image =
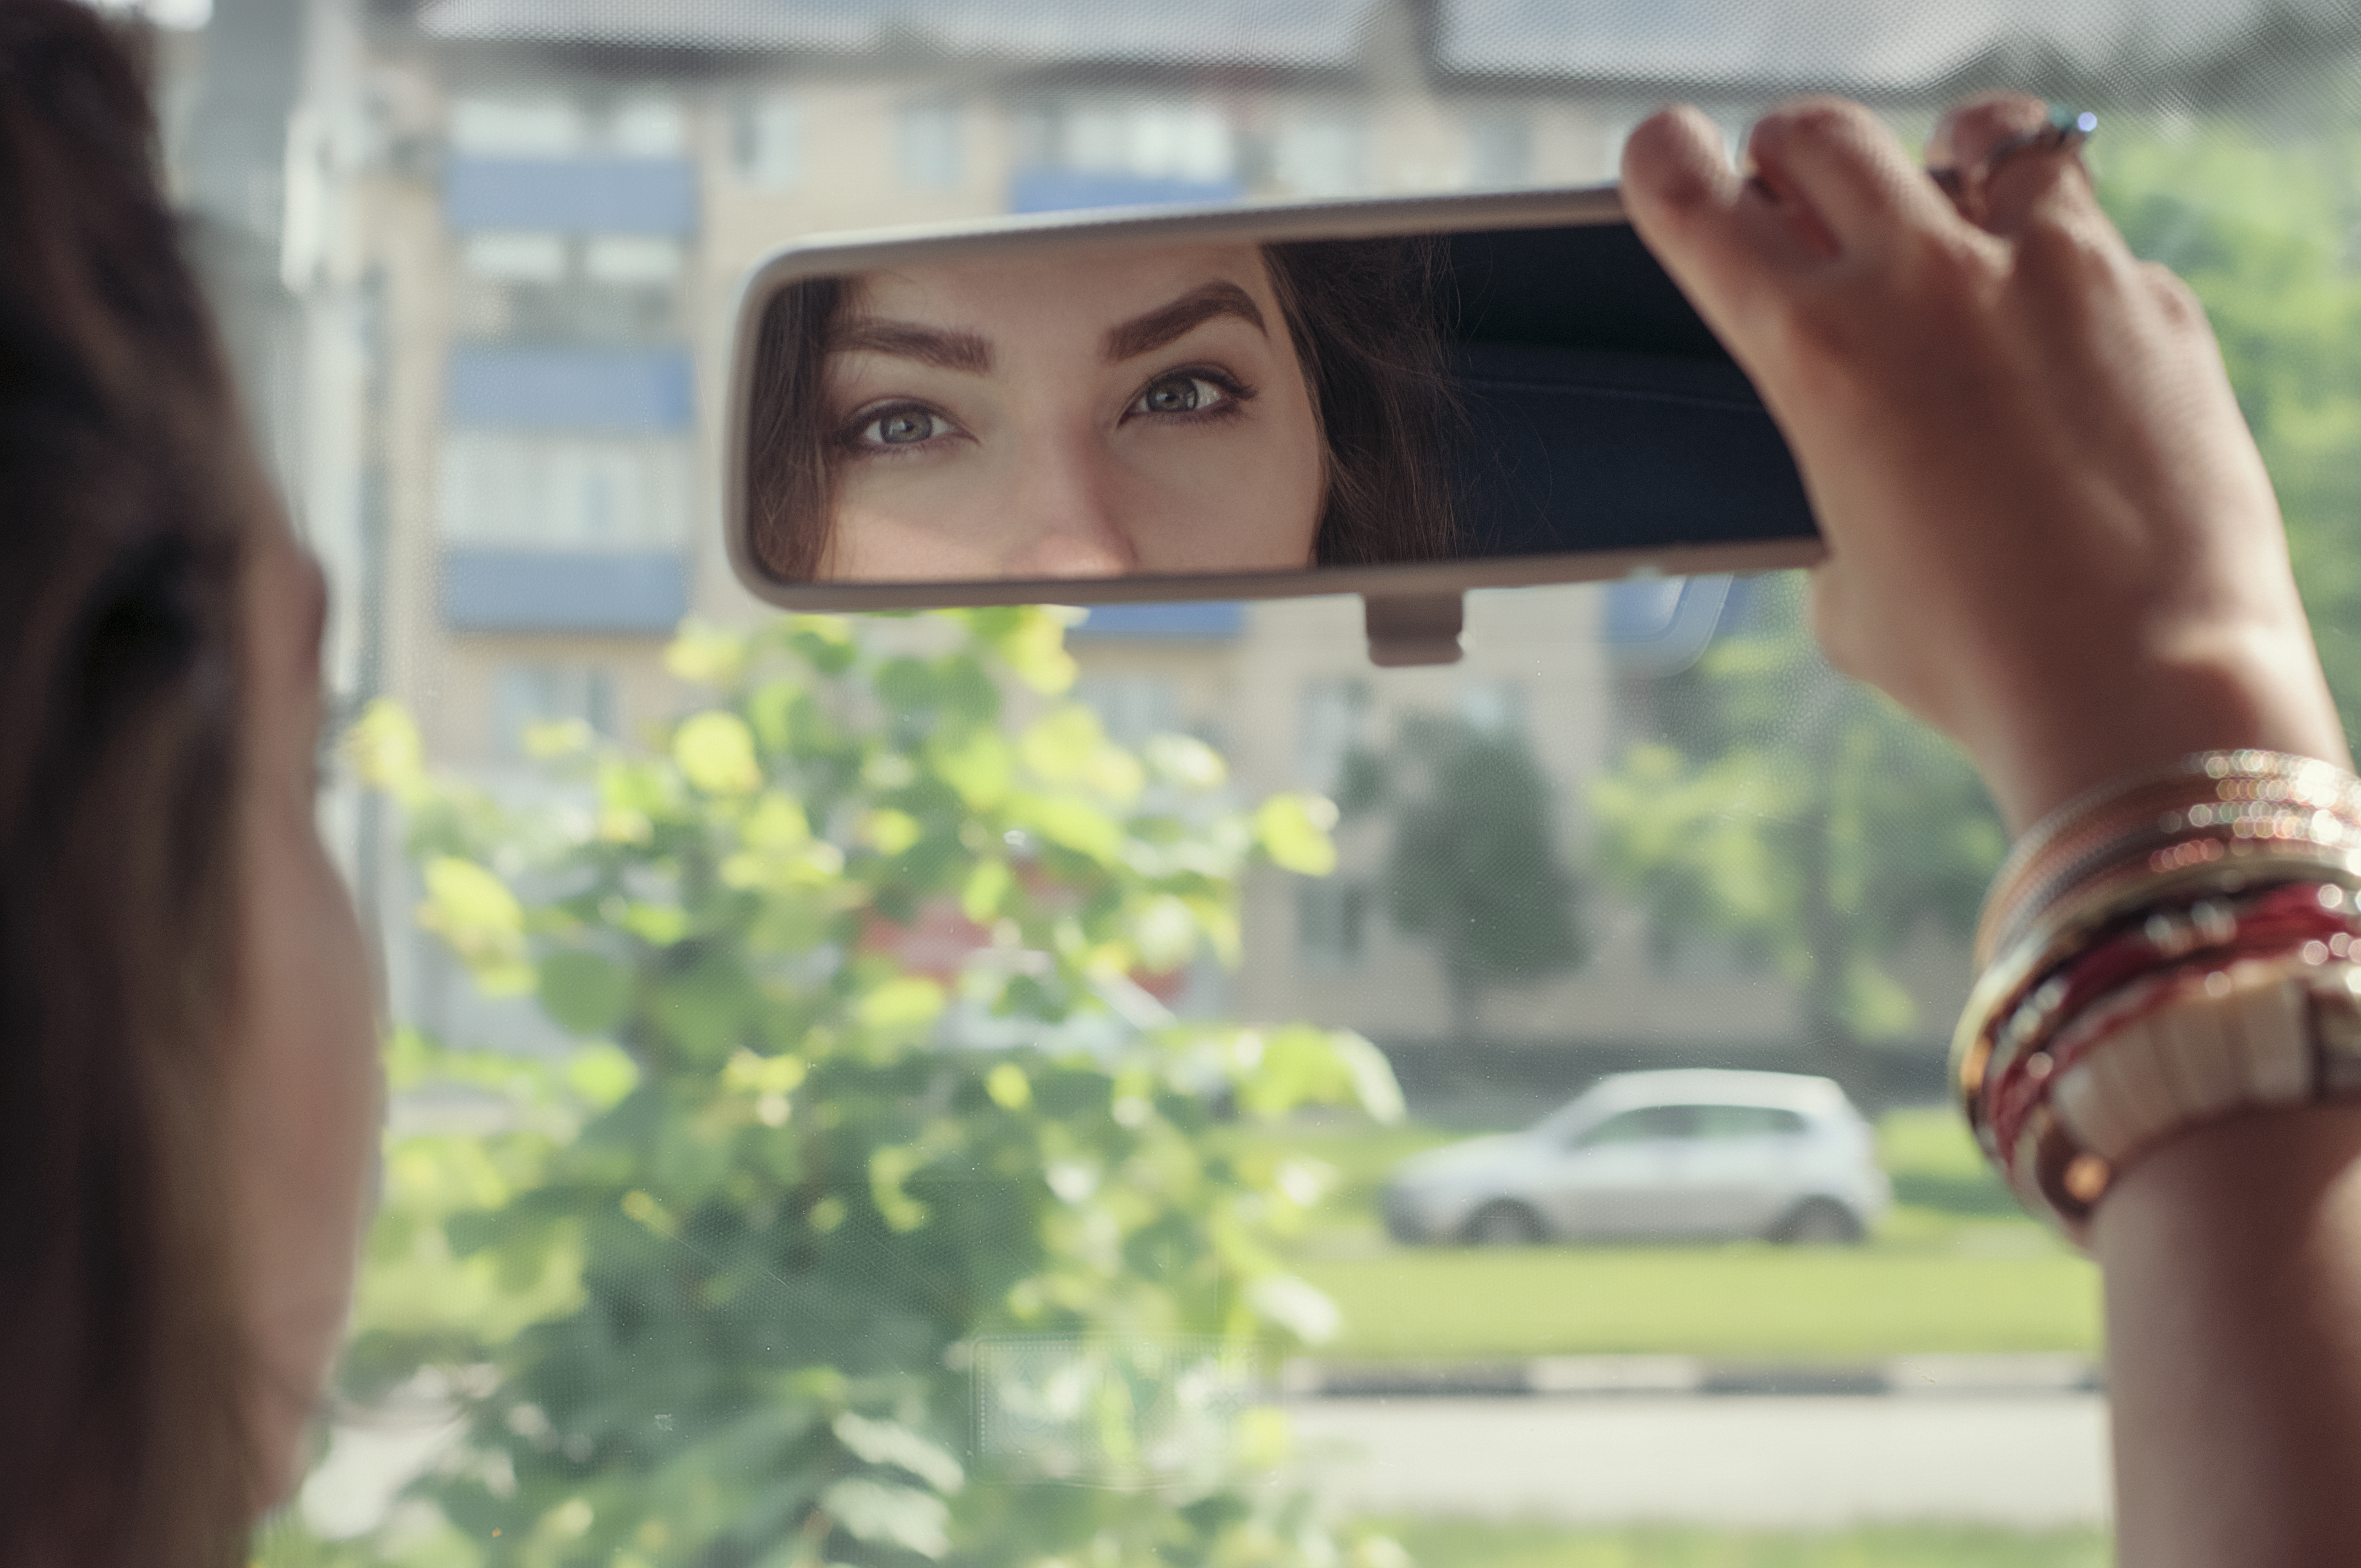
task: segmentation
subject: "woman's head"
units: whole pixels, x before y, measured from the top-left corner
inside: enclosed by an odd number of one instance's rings
[[[286,1491],[298,1431],[341,1321],[368,1157],[368,1003],[357,932],[311,828],[308,773],[316,734],[318,583],[276,516],[236,418],[210,324],[153,178],[153,123],[134,71],[92,12],[67,0],[14,0],[0,8],[0,1374],[12,1418],[0,1433],[0,1562],[231,1563],[257,1508]]]
[[[1448,400],[1422,247],[1382,241],[1108,249],[916,266],[793,284],[770,304],[759,351],[751,478],[755,549],[774,573],[793,579],[907,580],[1275,570],[1315,564],[1430,559],[1448,550],[1440,433]]]

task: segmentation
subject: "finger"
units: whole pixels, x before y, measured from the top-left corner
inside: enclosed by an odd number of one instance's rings
[[[1990,233],[2015,236],[2037,215],[2045,213],[2076,225],[2096,213],[2095,196],[2074,146],[2045,147],[2038,140],[2050,127],[2050,106],[2040,99],[2007,93],[1964,102],[1947,115],[1929,141],[1929,167],[1957,170],[1963,190],[1962,211]]]
[[[1752,196],[1724,155],[1720,132],[1695,108],[1684,106],[1660,112],[1635,129],[1624,146],[1621,187],[1627,214],[1642,239],[1723,341],[1734,343],[1759,313],[1756,306],[1795,272],[1818,259],[1810,247],[1759,197]]]
[[[1997,145],[2007,139],[2033,132],[2045,124],[2049,108],[2045,101],[2024,93],[1993,93],[1965,100],[1949,108],[1930,134],[1925,151],[1925,162],[1929,169],[1970,170],[1981,165]]]
[[[1781,195],[1806,204],[1844,250],[1861,253],[1883,252],[1908,225],[1951,222],[1953,210],[1885,126],[1861,105],[1836,99],[1808,99],[1784,105],[1755,125],[1748,148],[1765,182]]]

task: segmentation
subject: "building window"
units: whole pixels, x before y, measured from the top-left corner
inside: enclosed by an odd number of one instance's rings
[[[576,550],[670,550],[686,541],[693,467],[687,442],[673,437],[579,437],[456,430],[445,435],[442,460],[444,538],[454,544],[490,547]]]
[[[494,283],[563,284],[570,271],[566,237],[557,234],[522,231],[493,231],[467,236],[461,253],[462,270],[467,278]]]
[[[959,105],[941,103],[917,103],[903,105],[897,116],[895,144],[897,178],[905,187],[921,190],[947,190],[960,185],[963,170],[964,115]]]
[[[1360,883],[1332,878],[1301,880],[1297,885],[1299,960],[1307,968],[1334,970],[1358,968],[1363,957],[1368,894]]]
[[[1299,731],[1299,778],[1303,786],[1325,792],[1334,790],[1341,777],[1346,757],[1364,744],[1369,703],[1369,690],[1365,681],[1350,677],[1316,679],[1307,684],[1302,694]]]
[[[604,150],[623,158],[671,159],[685,156],[687,149],[686,119],[679,104],[667,97],[632,96],[614,104],[605,119],[603,133]]]
[[[1505,189],[1521,187],[1530,180],[1532,141],[1530,119],[1521,112],[1499,109],[1483,109],[1471,113],[1466,126],[1466,181],[1472,186],[1484,189]]]
[[[743,101],[739,106],[734,124],[734,151],[736,167],[741,179],[751,185],[777,189],[792,186],[799,177],[803,152],[801,115],[794,100],[779,94]]]
[[[1311,198],[1358,194],[1367,185],[1367,135],[1366,124],[1356,117],[1326,114],[1291,122],[1279,129],[1275,150],[1276,173],[1279,181],[1296,195]]]
[[[448,139],[454,150],[466,155],[509,158],[562,158],[580,155],[588,149],[590,139],[587,117],[577,104],[562,97],[536,95],[511,97],[462,96],[454,102],[449,116]]]
[[[536,727],[570,722],[583,723],[598,734],[610,736],[617,730],[612,676],[605,670],[589,667],[514,663],[501,666],[495,676],[493,753],[509,761],[528,757],[528,737]]]
[[[687,249],[678,238],[645,234],[598,234],[578,237],[552,232],[492,229],[467,236],[460,247],[457,323],[463,336],[478,341],[642,343],[675,339],[680,329],[680,284],[687,264]]]
[[[1155,735],[1178,733],[1181,729],[1179,697],[1172,681],[1153,675],[1082,676],[1074,686],[1075,699],[1093,710],[1110,739],[1135,751]]]
[[[545,94],[461,95],[452,103],[446,129],[451,150],[467,157],[511,159],[566,159],[598,156],[630,159],[677,159],[685,154],[687,141],[686,118],[678,104],[665,96],[632,95],[595,107],[566,95]]]
[[[668,290],[676,285],[686,269],[686,250],[679,241],[667,237],[636,235],[601,235],[585,239],[582,250],[582,275],[588,283],[633,289]]]

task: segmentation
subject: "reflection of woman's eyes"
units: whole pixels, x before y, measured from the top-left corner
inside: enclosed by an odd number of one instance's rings
[[[843,444],[860,453],[882,455],[904,455],[963,433],[948,417],[922,404],[897,403],[869,408],[853,415],[840,439]]]
[[[1148,383],[1127,408],[1125,416],[1197,416],[1233,413],[1255,393],[1228,376],[1210,369],[1194,368],[1166,373]]]

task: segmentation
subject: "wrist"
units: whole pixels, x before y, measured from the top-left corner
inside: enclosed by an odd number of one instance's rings
[[[2015,835],[2065,804],[2126,775],[2162,767],[2195,752],[2246,748],[2307,756],[2349,768],[2350,751],[2308,633],[2299,622],[2293,633],[2275,628],[2241,634],[2183,639],[2179,646],[2119,662],[2114,679],[2095,679],[2092,669],[2066,667],[2031,675],[1996,704],[1991,722],[1962,737]]]

